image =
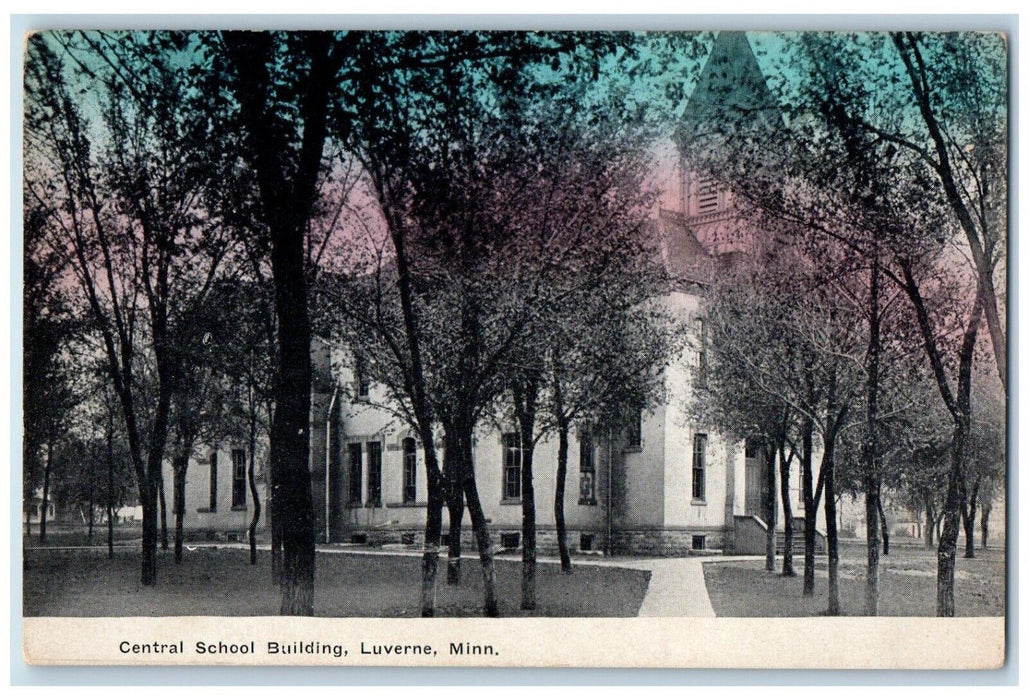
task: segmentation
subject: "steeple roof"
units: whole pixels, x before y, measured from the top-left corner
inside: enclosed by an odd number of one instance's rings
[[[745,33],[741,31],[722,31],[716,38],[697,84],[687,104],[678,135],[680,147],[686,146],[692,139],[715,135],[726,135],[754,129],[765,132],[778,130],[783,124],[781,111],[769,88]]]

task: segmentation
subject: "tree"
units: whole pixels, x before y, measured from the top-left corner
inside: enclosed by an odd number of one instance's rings
[[[779,140],[752,138],[722,139],[718,144],[742,147],[721,160],[723,176],[760,209],[834,242],[878,266],[882,277],[904,293],[927,363],[952,422],[949,476],[939,553],[938,615],[953,615],[953,562],[964,479],[965,449],[972,406],[968,387],[979,325],[991,304],[996,311],[997,296],[990,291],[1001,249],[998,223],[1003,221],[1004,181],[993,162],[1003,157],[1003,146],[990,134],[1003,133],[1006,127],[996,96],[1003,93],[1003,67],[996,41],[985,35],[940,35],[931,39],[938,51],[928,52],[916,46],[927,37],[871,34],[801,34],[783,55],[781,94],[790,129]],[[963,78],[946,84],[953,104],[978,100],[976,116],[951,133],[935,130],[927,110],[939,96],[927,99],[927,76],[976,55],[989,63],[979,85],[960,98],[955,93],[973,85]],[[965,213],[955,205],[954,187],[977,198],[978,225],[989,228],[993,247],[976,248],[975,236],[963,242],[949,235],[956,225],[969,234]],[[968,159],[954,169],[954,148],[963,150],[973,132],[994,146],[982,148],[979,166]],[[875,473],[874,428],[868,427],[867,474]],[[774,167],[744,168],[757,148]],[[725,115],[723,133],[740,132],[740,116]],[[870,523],[875,521],[874,485],[870,481],[866,495]],[[973,260],[973,280],[969,282],[961,263],[966,251]],[[916,76],[914,98],[899,85]],[[875,378],[875,362],[867,361],[866,377]],[[875,426],[872,409],[866,413],[866,426]],[[869,567],[873,566],[876,547],[869,547]],[[919,122],[926,124],[927,131],[915,133]],[[957,62],[941,55],[964,56]],[[946,286],[951,293],[949,297],[938,292]]]
[[[975,558],[975,522],[976,510],[982,504],[984,518],[983,523],[984,543],[989,511],[993,497],[993,484],[1003,479],[1003,466],[1005,462],[1005,441],[1006,437],[1003,395],[999,387],[994,387],[981,376],[978,381],[973,380],[973,388],[979,396],[976,415],[970,426],[966,473],[965,496],[961,514],[965,535],[965,558]],[[985,497],[979,497],[985,491]]]
[[[30,197],[46,212],[46,245],[69,262],[80,303],[87,307],[103,343],[110,380],[119,399],[144,516],[141,581],[147,586],[156,583],[157,503],[174,386],[178,328],[188,327],[195,304],[204,297],[230,245],[222,230],[203,207],[220,174],[219,143],[207,130],[212,120],[218,120],[217,107],[199,87],[200,70],[179,70],[180,63],[199,62],[200,52],[187,35],[176,33],[54,33],[34,34],[29,43],[26,79],[26,181]],[[143,363],[153,361],[153,395],[141,396]],[[90,108],[84,95],[104,106],[99,111]]]
[[[526,209],[525,202],[540,203],[540,171],[529,172],[540,158],[539,145],[547,136],[516,126],[517,115],[530,116],[524,106],[529,84],[551,92],[557,82],[542,83],[537,79],[541,57],[560,65],[559,57],[584,45],[565,35],[504,35],[488,32],[455,34],[392,33],[373,38],[379,43],[366,49],[376,59],[358,63],[353,80],[355,95],[341,121],[340,134],[359,158],[370,180],[392,248],[387,263],[395,268],[399,307],[400,332],[383,336],[424,448],[430,488],[423,584],[423,609],[426,613],[442,514],[436,511],[446,499],[450,515],[451,577],[458,576],[461,519],[466,499],[483,563],[485,610],[488,615],[496,611],[488,528],[480,508],[471,459],[472,432],[506,386],[499,370],[518,340],[525,338],[534,301],[539,298],[541,258],[525,257],[540,245],[539,219],[557,208]],[[441,471],[437,468],[432,428],[437,422],[443,429],[446,460]],[[530,260],[529,270],[505,269],[505,260]],[[530,163],[519,162],[516,155],[530,153]]]
[[[554,509],[559,551],[563,571],[571,572],[571,559],[567,542],[564,509],[570,428],[576,426],[591,460],[593,440],[602,426],[624,425],[626,416],[649,407],[662,396],[666,379],[662,371],[679,350],[685,335],[680,327],[656,301],[659,276],[650,278],[644,268],[636,275],[613,275],[591,293],[570,297],[564,313],[555,314],[561,321],[549,343],[546,382],[549,388],[545,396],[545,432],[558,433],[558,447]]]
[[[1001,318],[1002,296],[996,292],[995,277],[1004,267],[1007,195],[1007,127],[1008,89],[1006,71],[1007,46],[1004,35],[983,33],[933,34],[914,32],[895,32],[890,35],[909,83],[902,96],[911,112],[917,110],[921,123],[918,129],[885,130],[875,124],[864,125],[873,133],[914,153],[937,179],[948,205],[965,236],[977,276],[977,291],[991,339],[993,355],[1002,385],[1006,389],[1006,334]]]
[[[708,382],[693,399],[693,411],[733,435],[763,439],[772,446],[768,458],[773,465],[777,452],[784,454],[787,442],[801,458],[805,514],[805,595],[813,594],[814,516],[824,489],[829,562],[829,614],[839,614],[838,567],[835,471],[837,445],[859,390],[856,375],[857,338],[847,309],[832,286],[832,258],[825,251],[819,259],[825,266],[815,268],[798,247],[780,249],[773,257],[753,260],[749,266],[743,263],[709,295],[708,318],[711,342],[711,369]],[[814,436],[820,436],[822,454],[816,487],[813,476]],[[774,471],[768,480],[767,489],[774,493]]]
[[[71,421],[73,409],[80,399],[74,383],[74,372],[68,361],[72,345],[81,332],[81,325],[73,315],[70,301],[60,282],[66,271],[67,263],[45,245],[45,214],[29,200],[25,230],[23,332],[24,389],[23,398],[24,423],[23,446],[23,499],[26,504],[36,497],[37,489],[42,489],[40,540],[45,542],[47,505],[49,498],[49,481],[53,447],[62,439]],[[25,509],[26,534],[31,535],[31,510]],[[41,455],[44,451],[46,455],[41,465]]]
[[[267,232],[274,285],[278,352],[271,448],[272,526],[282,543],[283,558],[281,615],[313,615],[315,551],[307,435],[312,373],[310,352],[311,332],[305,264],[305,233],[314,207],[327,132],[331,96],[338,85],[338,73],[351,42],[347,37],[338,43],[330,33],[293,33],[225,32],[221,35],[230,87],[239,106],[239,119],[247,137],[244,155],[254,171],[260,198],[261,224]],[[275,56],[282,50],[288,59],[280,63]]]

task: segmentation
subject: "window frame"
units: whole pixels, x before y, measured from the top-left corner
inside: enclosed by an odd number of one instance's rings
[[[403,464],[402,485],[402,503],[407,504],[415,503],[417,499],[417,443],[413,437],[407,437],[401,442]]]
[[[347,471],[348,475],[348,504],[351,506],[360,506],[361,502],[363,469],[363,447],[361,442],[352,442],[347,445],[348,459]]]
[[[501,500],[505,503],[513,503],[520,502],[522,497],[521,481],[522,467],[522,447],[519,433],[515,432],[502,433],[502,467]]]
[[[706,503],[706,456],[708,437],[706,433],[695,433],[693,437],[691,480],[691,499],[693,503]]]
[[[370,396],[371,382],[368,375],[367,361],[362,354],[355,355],[354,378],[354,390],[356,401],[368,401]]]
[[[209,512],[217,512],[218,468],[218,454],[216,451],[211,453],[209,460]]]
[[[232,470],[232,494],[231,509],[236,510],[245,510],[247,507],[247,500],[246,496],[247,484],[246,450],[242,449],[233,449],[231,452]],[[240,458],[237,464],[237,457]]]
[[[367,467],[368,475],[366,491],[367,497],[366,504],[370,507],[382,507],[382,443],[379,441],[369,441],[366,446],[367,450]]]
[[[595,447],[592,435],[587,429],[579,432],[579,493],[578,504],[592,506],[597,505],[597,491],[595,457]],[[587,492],[587,483],[589,487]]]

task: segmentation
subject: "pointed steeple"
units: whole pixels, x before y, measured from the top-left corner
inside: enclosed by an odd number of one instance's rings
[[[755,129],[761,131],[777,131],[783,124],[781,112],[769,88],[745,33],[741,31],[723,31],[717,36],[697,84],[688,102],[677,134],[680,148],[687,147],[691,140],[708,136],[727,135]]]

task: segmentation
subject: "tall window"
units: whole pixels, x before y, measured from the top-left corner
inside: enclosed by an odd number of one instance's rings
[[[362,355],[357,355],[355,361],[355,382],[354,389],[358,399],[368,399],[370,391],[370,383],[367,362]]]
[[[579,505],[596,505],[596,475],[594,457],[594,447],[592,437],[589,431],[584,429],[579,434],[579,468],[580,474]]]
[[[630,449],[641,449],[642,445],[642,410],[637,410],[631,417],[626,432],[626,446]]]
[[[209,510],[214,513],[217,509],[217,453],[212,451],[210,458],[210,474],[209,497]]]
[[[359,443],[352,443],[348,445],[348,479],[349,503],[352,505],[361,505],[362,458],[362,445]]]
[[[522,457],[520,439],[517,433],[512,432],[503,434],[503,500],[519,500],[521,496],[521,461]]]
[[[232,509],[246,508],[246,450],[236,449],[231,453],[233,469],[232,496]]]
[[[402,441],[403,459],[403,503],[414,503],[416,500],[416,484],[417,466],[416,443],[414,438],[408,437]]]
[[[692,470],[692,499],[701,501],[705,499],[706,446],[707,440],[707,436],[703,434],[696,434],[694,437],[693,447]]]
[[[368,458],[368,478],[367,497],[368,505],[373,506],[381,506],[381,477],[382,455],[382,446],[381,442],[367,442]]]

